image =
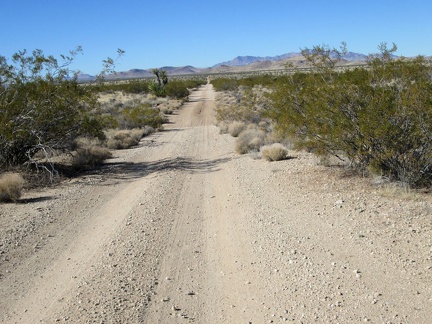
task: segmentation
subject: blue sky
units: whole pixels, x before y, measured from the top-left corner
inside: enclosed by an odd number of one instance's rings
[[[0,55],[9,57],[18,50],[42,49],[44,53],[53,55],[66,54],[80,44],[85,52],[77,58],[72,67],[93,75],[101,70],[103,59],[116,56],[116,49],[120,48],[127,51],[115,69],[122,71],[137,68],[192,65],[198,67],[207,67],[240,55],[271,56],[297,51],[301,48],[324,44],[338,47],[341,41],[347,41],[348,50],[366,54],[375,52],[382,41],[398,44],[398,55],[411,56],[420,55],[432,55],[432,43],[429,38],[432,33],[432,1],[378,0],[349,1],[313,0],[304,1],[278,0],[257,1],[231,0],[150,0],[103,0],[1,0],[0,41]]]

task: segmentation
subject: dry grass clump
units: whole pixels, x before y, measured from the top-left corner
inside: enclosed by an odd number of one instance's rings
[[[16,173],[5,173],[0,178],[0,202],[15,202],[21,197],[21,193],[25,182],[23,178],[20,174]]]
[[[228,125],[228,132],[231,136],[236,137],[238,137],[242,131],[244,131],[246,127],[246,124],[243,122],[238,121],[234,121]]]
[[[255,151],[255,152],[259,151],[260,147],[263,145],[265,137],[265,132],[261,130],[254,128],[250,128],[240,133],[236,142],[235,151],[240,154],[244,154]]]
[[[227,134],[228,132],[228,125],[227,123],[222,121],[223,122],[219,122],[217,125],[219,128],[219,133],[222,134]]]
[[[75,168],[79,168],[92,167],[100,164],[112,156],[111,152],[107,148],[100,146],[92,146],[88,147],[78,148],[73,158],[72,164]]]
[[[175,110],[177,110],[183,103],[183,101],[181,100],[174,99],[170,99],[165,102],[158,104],[157,105],[161,113],[169,115],[173,114]]]
[[[161,113],[168,115],[174,114],[173,113],[173,109],[168,107],[161,107],[163,108],[159,108]]]
[[[115,135],[107,140],[107,147],[110,149],[125,149],[129,148],[138,144],[140,142],[133,136],[131,136],[131,132],[129,131],[124,130],[122,131],[117,131]]]
[[[269,161],[277,161],[281,160],[286,159],[288,155],[288,151],[287,150],[282,144],[278,143],[274,143],[274,144],[263,146],[260,151],[263,158]]]
[[[124,130],[111,130],[106,132],[107,140],[107,147],[111,149],[126,149],[136,145],[140,142],[141,138],[150,134],[155,131],[152,127],[148,126],[140,129]]]
[[[283,145],[287,148],[293,148],[293,142],[295,142],[295,140],[291,140],[291,139],[287,137],[282,135],[274,130],[269,130],[271,131],[266,131],[266,136],[265,143],[266,145],[270,145],[274,143],[279,143]],[[266,128],[262,128],[260,129],[266,130]]]
[[[108,148],[104,147],[100,141],[93,139],[79,138],[76,142],[77,147],[75,153],[73,157],[72,164],[75,168],[80,169],[87,167],[92,167],[102,163],[105,160],[113,156],[112,155]]]
[[[145,137],[150,135],[151,134],[155,132],[155,129],[153,127],[149,126],[145,125],[147,126],[145,126],[141,129],[142,133],[141,137]]]

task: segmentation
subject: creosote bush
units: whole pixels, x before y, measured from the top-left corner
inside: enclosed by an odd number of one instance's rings
[[[164,121],[164,119],[161,115],[158,109],[152,108],[146,103],[128,107],[123,108],[121,113],[123,118],[123,122],[121,124],[122,128],[128,129],[137,128],[141,128],[145,126],[150,126],[155,129],[157,129],[161,127]]]
[[[287,150],[282,144],[278,143],[273,143],[275,144],[268,145],[261,147],[260,151],[263,158],[269,161],[278,161],[286,159],[288,155],[288,151]]]
[[[149,87],[150,81],[146,80],[131,80],[129,81],[117,81],[107,82],[101,85],[99,85],[98,90],[100,92],[120,91],[124,93],[141,94],[150,93]]]
[[[304,50],[303,54],[315,70],[310,73],[296,73],[285,81],[276,85],[271,95],[272,106],[267,115],[273,120],[278,130],[297,140],[297,147],[306,149],[319,155],[332,155],[347,161],[361,173],[372,172],[396,181],[405,183],[412,187],[432,186],[432,90],[430,62],[423,57],[413,59],[391,58],[396,49],[395,45],[390,50],[385,43],[379,46],[381,54],[370,56],[367,68],[338,71],[335,66],[346,50],[343,43],[341,50],[318,46],[311,50]]]
[[[16,173],[6,173],[0,176],[0,202],[14,202],[18,200],[21,196],[22,190],[25,182],[23,178],[20,174]]]
[[[61,62],[52,56],[47,56],[40,50],[36,50],[29,54],[26,50],[15,53],[10,60],[0,55],[0,168],[6,168],[25,164],[34,166],[39,170],[38,161],[33,159],[35,155],[48,152],[47,159],[51,159],[50,152],[60,152],[69,153],[73,151],[75,139],[81,136],[98,138],[103,140],[103,129],[107,120],[102,120],[99,109],[95,87],[88,85],[80,85],[77,81],[77,74],[70,71],[68,67],[73,61],[75,56],[83,50],[79,46],[75,51],[71,51],[69,56],[61,55]],[[103,62],[105,67],[97,79],[102,80],[104,75],[111,72],[115,61],[109,58]],[[45,166],[41,168],[53,174],[55,170],[50,170]],[[118,50],[119,56],[125,52]],[[53,167],[54,163],[47,163]]]
[[[267,73],[263,75],[259,75],[240,78],[235,77],[235,78],[222,77],[211,80],[211,83],[214,87],[216,91],[237,91],[238,87],[242,86],[246,87],[251,88],[256,85],[260,85],[265,86],[273,85],[276,80],[286,78],[283,76],[276,77]]]
[[[202,80],[169,80],[171,81],[166,84],[164,91],[165,89],[165,95],[171,98],[182,99],[186,99],[189,95],[189,90],[197,87],[206,83]]]

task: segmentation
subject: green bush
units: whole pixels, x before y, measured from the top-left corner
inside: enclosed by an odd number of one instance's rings
[[[134,80],[127,82],[124,86],[124,90],[121,90],[127,93],[139,94],[148,93],[149,91],[148,87],[149,83],[148,81],[142,80]]]
[[[165,95],[165,91],[164,86],[161,85],[157,83],[153,82],[150,82],[148,86],[149,91],[154,95],[158,97],[164,97]]]
[[[188,85],[187,83],[183,81],[171,80],[172,81],[168,82],[164,88],[165,92],[165,95],[169,97],[179,99],[186,98],[189,94]]]
[[[120,91],[125,93],[140,94],[149,93],[149,85],[151,82],[147,80],[131,80],[129,81],[118,81],[106,82],[102,85],[98,85],[97,90],[99,92]]]
[[[218,91],[234,91],[238,89],[239,84],[237,79],[223,78],[212,79],[211,83],[217,92]]]
[[[164,120],[157,109],[152,108],[147,104],[142,104],[132,107],[127,107],[123,109],[121,113],[124,119],[123,128],[129,129],[134,128],[141,128],[145,126],[150,126],[156,129],[160,128]]]
[[[406,183],[413,187],[430,186],[432,182],[432,91],[430,64],[422,57],[414,59],[392,59],[391,55],[396,49],[395,45],[391,50],[382,43],[380,55],[371,56],[366,69],[357,69],[341,72],[336,69],[337,51],[322,47],[316,47],[312,50],[304,51],[305,58],[315,67],[315,72],[304,74],[297,73],[282,83],[278,83],[271,95],[272,107],[268,114],[281,132],[297,138],[299,147],[308,149],[320,155],[330,154],[349,161],[355,168],[362,172],[372,170],[392,179]]]
[[[211,80],[211,84],[212,84],[216,91],[235,91],[241,86],[248,88],[252,88],[257,85],[266,86],[271,86],[277,82],[281,82],[287,78],[286,76],[275,76],[267,74],[263,75],[259,75],[246,77],[241,78],[239,74],[238,76],[231,78],[226,78],[222,77]]]
[[[58,63],[56,59],[51,56],[45,56],[40,50],[36,50],[29,56],[26,51],[19,52],[13,55],[11,65],[5,57],[0,56],[0,168],[21,164],[31,160],[32,156],[39,151],[51,151],[55,150],[70,151],[77,136],[84,136],[103,137],[102,125],[97,112],[97,101],[96,94],[90,87],[79,85],[74,78],[68,78],[68,71],[63,67],[71,62],[72,58],[63,57],[67,63]]]

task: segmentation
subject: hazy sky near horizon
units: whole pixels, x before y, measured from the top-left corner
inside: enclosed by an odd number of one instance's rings
[[[102,70],[102,60],[108,57],[116,58],[117,47],[126,52],[117,65],[117,71],[125,71],[134,68],[147,68],[192,65],[196,67],[206,67],[244,55],[261,56],[273,56],[297,51],[301,48],[324,44],[338,47],[342,41],[346,42],[350,51],[367,54],[377,52],[377,47],[381,42],[396,43],[398,47],[397,55],[411,56],[422,55],[432,55],[432,44],[430,37],[432,30],[432,0],[372,0],[354,1],[310,0],[306,1],[276,0],[259,1],[251,0],[220,0],[216,1],[180,0],[151,1],[135,0],[69,0],[1,0],[2,18],[0,22],[0,55],[10,58],[13,53],[25,49],[29,50],[40,49],[47,55],[67,54],[79,45],[83,47],[83,55],[78,56],[73,66],[84,73],[95,74]]]

